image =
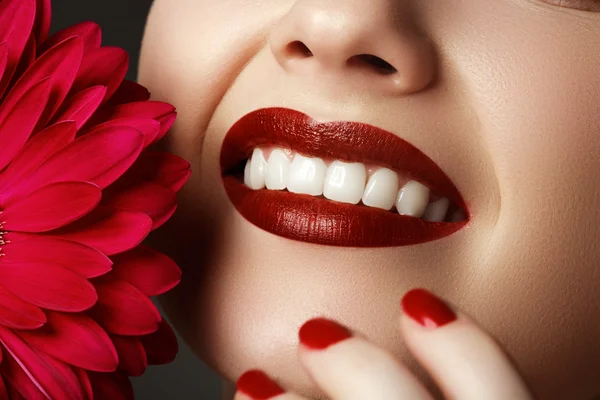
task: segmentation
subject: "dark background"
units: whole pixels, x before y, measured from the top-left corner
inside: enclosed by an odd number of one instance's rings
[[[79,22],[90,20],[96,22],[102,27],[103,35],[103,45],[116,46],[126,49],[130,56],[130,66],[127,79],[135,80],[136,76],[139,50],[146,16],[152,2],[148,0],[52,0],[53,20],[52,31],[56,31]],[[180,340],[180,352],[175,362],[166,366],[151,366],[142,377],[132,379],[137,399],[144,400],[215,400],[219,399],[220,385],[217,376],[196,358]]]

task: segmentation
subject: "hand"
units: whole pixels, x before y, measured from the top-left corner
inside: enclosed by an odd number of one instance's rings
[[[447,399],[470,400],[532,400],[531,396],[525,384],[506,355],[492,338],[465,315],[455,311],[428,291],[421,289],[416,289],[406,293],[401,302],[403,313],[400,318],[399,327],[409,350],[432,377]],[[300,344],[298,352],[299,360],[317,386],[332,400],[434,400],[432,396],[412,373],[399,361],[387,352],[371,343],[365,338],[333,321],[319,318],[306,322],[299,331]],[[245,373],[238,379],[235,400],[307,400],[307,398],[284,390],[261,371],[253,370]]]

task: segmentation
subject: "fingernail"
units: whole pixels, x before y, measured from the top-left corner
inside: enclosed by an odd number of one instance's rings
[[[423,326],[429,328],[437,328],[457,320],[457,316],[451,308],[446,305],[443,301],[433,294],[425,289],[412,289],[404,295],[401,302],[401,306],[405,314]]]
[[[299,341],[305,346],[313,350],[322,350],[334,344],[349,338],[352,337],[351,332],[345,327],[333,321],[323,318],[316,318],[310,320],[303,324],[299,331]]]
[[[254,400],[267,400],[286,392],[274,382],[263,372],[259,370],[249,370],[240,376],[236,383],[236,387],[238,391],[251,398]]]

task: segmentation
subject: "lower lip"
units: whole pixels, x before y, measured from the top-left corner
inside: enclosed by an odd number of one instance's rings
[[[285,238],[316,244],[352,247],[386,247],[411,245],[435,240],[450,235],[464,227],[467,221],[455,222],[432,222],[379,209],[335,202],[321,198],[282,191],[250,189],[233,176],[225,175],[223,179],[226,192],[234,205],[244,218],[259,228]]]

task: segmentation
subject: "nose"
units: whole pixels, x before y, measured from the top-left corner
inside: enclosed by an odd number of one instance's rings
[[[342,85],[360,86],[371,90],[378,90],[397,95],[405,95],[421,91],[431,84],[436,74],[436,60],[434,46],[411,22],[410,1],[404,0],[297,0],[289,11],[274,25],[269,39],[271,50],[280,65],[289,73],[328,75],[328,79]]]

